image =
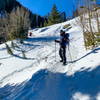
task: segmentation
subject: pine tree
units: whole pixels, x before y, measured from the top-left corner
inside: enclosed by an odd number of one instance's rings
[[[54,4],[50,14],[48,18],[48,25],[56,24],[61,22],[61,17],[59,11],[57,9],[56,5]]]

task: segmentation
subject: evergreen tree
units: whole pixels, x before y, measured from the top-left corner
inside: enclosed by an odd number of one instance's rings
[[[56,24],[61,22],[61,17],[59,11],[57,9],[56,5],[54,4],[50,14],[48,18],[48,25]]]

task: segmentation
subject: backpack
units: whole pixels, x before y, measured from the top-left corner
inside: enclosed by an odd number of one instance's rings
[[[69,33],[66,33],[62,39],[61,44],[60,42],[61,46],[65,46],[69,44],[69,37]],[[68,41],[64,40],[67,39]]]
[[[66,40],[67,38],[68,40],[69,41],[69,33],[66,33],[65,36]],[[69,43],[69,42],[68,42],[68,43]]]

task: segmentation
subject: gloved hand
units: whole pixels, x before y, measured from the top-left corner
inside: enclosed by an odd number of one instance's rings
[[[55,42],[60,43],[60,41],[59,40],[55,40]]]
[[[54,41],[57,42],[57,40]]]

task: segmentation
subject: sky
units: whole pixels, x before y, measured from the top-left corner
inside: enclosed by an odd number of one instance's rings
[[[51,11],[53,4],[56,4],[57,7],[60,12],[66,12],[67,17],[68,16],[71,16],[72,14],[73,9],[76,9],[73,7],[73,3],[76,1],[74,0],[16,0],[18,1],[23,5],[29,9],[34,13],[38,14],[42,16],[45,16],[46,15]]]

